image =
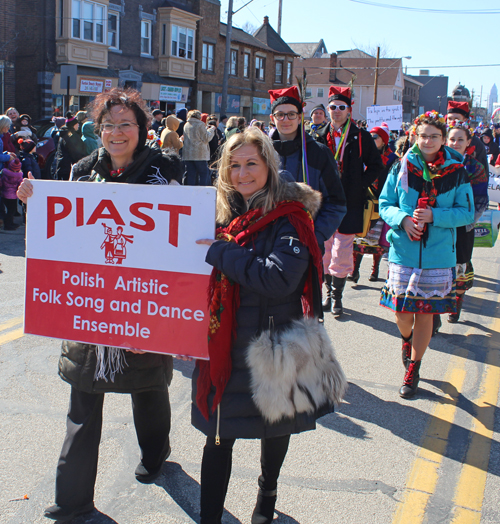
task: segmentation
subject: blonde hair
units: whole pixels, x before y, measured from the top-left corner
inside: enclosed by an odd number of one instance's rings
[[[273,209],[278,202],[283,199],[284,185],[280,180],[279,171],[279,157],[269,137],[257,128],[248,127],[244,132],[235,134],[224,144],[221,156],[217,163],[218,173],[217,209],[216,218],[218,224],[227,225],[233,217],[233,212],[231,206],[232,197],[237,193],[231,181],[231,160],[233,153],[245,145],[251,145],[256,147],[260,156],[268,167],[268,178],[264,187],[252,196],[249,202],[249,207],[260,208],[266,213]]]
[[[201,120],[201,113],[199,110],[193,109],[195,110],[190,110],[187,115],[187,119],[191,118],[192,117]]]
[[[227,120],[226,125],[226,127],[229,128],[234,128],[238,127],[238,117],[234,116],[232,116]]]
[[[6,131],[8,131],[12,123],[11,119],[8,116],[4,115],[0,115],[0,131],[5,128],[8,130]]]

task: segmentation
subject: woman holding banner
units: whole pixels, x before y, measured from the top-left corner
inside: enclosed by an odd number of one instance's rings
[[[131,393],[134,422],[141,453],[141,460],[135,471],[136,480],[150,484],[161,474],[163,463],[170,453],[169,435],[170,427],[170,409],[168,386],[172,377],[173,365],[171,356],[64,341],[59,366],[60,377],[71,385],[71,392],[66,434],[57,469],[55,504],[45,510],[45,516],[57,521],[66,521],[83,514],[91,512],[94,508],[94,489],[97,471],[98,453],[101,435],[103,402],[105,392]],[[178,184],[182,176],[181,162],[176,154],[162,152],[156,143],[146,141],[148,126],[151,116],[138,91],[115,89],[96,97],[93,103],[92,117],[104,145],[76,164],[72,171],[72,180],[145,184]],[[18,196],[25,204],[33,192],[33,184],[26,178],[18,190]]]
[[[318,401],[303,412],[293,404],[281,411],[277,397],[269,391],[275,388],[291,392],[295,385],[292,372],[294,355],[286,350],[285,333],[295,333],[300,322],[309,322],[309,334],[325,331],[317,317],[321,315],[321,254],[314,232],[313,218],[321,206],[321,194],[305,184],[287,181],[279,176],[279,159],[269,138],[258,129],[252,127],[232,136],[225,145],[219,163],[217,203],[217,240],[203,239],[196,243],[209,245],[206,261],[214,267],[209,292],[209,361],[198,361],[193,378],[192,424],[207,436],[201,468],[201,524],[220,524],[230,476],[233,446],[237,438],[261,438],[261,459],[262,473],[258,480],[259,494],[251,520],[252,524],[270,523],[273,519],[279,473],[287,452],[291,434],[314,429],[317,418],[333,410],[333,402]],[[270,346],[275,343],[280,347],[283,362],[289,373],[276,373],[273,364],[267,365],[266,356],[274,355]],[[337,401],[341,396],[346,383],[337,361],[327,363],[335,367],[333,372],[337,386]],[[309,392],[316,400],[318,392],[313,387]],[[285,403],[290,401],[287,393]]]

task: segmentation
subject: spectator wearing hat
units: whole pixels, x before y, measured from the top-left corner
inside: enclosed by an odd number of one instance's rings
[[[16,192],[23,178],[23,174],[21,170],[21,161],[16,157],[10,160],[8,166],[3,168],[2,172],[0,190],[0,195],[4,204],[6,209],[6,213],[4,217],[4,230],[15,230],[18,226],[14,224],[14,217],[17,210],[17,197]]]
[[[483,143],[486,151],[486,154],[490,157],[489,161],[490,165],[494,166],[500,152],[497,144],[494,140],[493,133],[490,128],[486,128],[482,130],[480,139]]]
[[[221,115],[219,122],[218,128],[220,132],[224,135],[225,135],[225,132],[228,119],[227,115]]]
[[[187,109],[185,108],[180,108],[176,113],[176,117],[180,120],[179,127],[176,132],[177,132],[178,136],[181,137],[183,136],[184,128],[187,118]]]
[[[315,220],[315,232],[319,247],[323,251],[325,242],[337,229],[346,211],[344,191],[340,182],[335,160],[328,148],[317,142],[307,133],[302,134],[301,117],[303,110],[303,104],[297,86],[283,89],[269,91],[271,102],[271,122],[275,124],[276,128],[270,135],[275,149],[280,157],[280,169],[287,171],[296,182],[303,182],[322,193],[322,204]]]
[[[164,119],[165,123],[164,129],[161,134],[161,145],[162,149],[173,149],[177,154],[183,146],[183,141],[178,137],[177,130],[180,124],[180,120],[173,115],[170,115]]]
[[[151,128],[156,132],[154,133],[158,133],[158,130],[161,124],[161,122],[165,115],[164,114],[161,110],[157,109],[156,109],[152,112],[153,116],[153,121],[151,125]]]
[[[75,117],[79,123],[79,131],[80,129],[83,135],[83,127],[84,123],[88,121],[87,112],[85,111],[78,111],[75,116]]]
[[[461,102],[452,100],[448,102],[447,111],[447,124],[449,125],[455,121],[460,122],[468,122],[470,118],[470,110],[468,102]],[[470,156],[480,162],[484,167],[487,175],[489,175],[489,168],[486,150],[484,144],[477,136],[473,136],[467,152]]]
[[[36,144],[30,139],[19,139],[18,143],[20,148],[19,158],[21,162],[21,168],[23,173],[23,177],[27,178],[29,173],[30,171],[35,179],[41,179],[41,173],[37,158],[33,152],[36,146]]]
[[[82,140],[84,143],[86,151],[86,155],[90,155],[93,151],[99,148],[98,142],[98,138],[94,132],[94,123],[89,121],[85,121],[82,126]]]
[[[311,121],[307,123],[305,128],[308,133],[316,140],[318,131],[324,128],[328,123],[326,115],[326,110],[323,104],[319,104],[311,109],[310,113]]]
[[[32,139],[35,143],[38,141],[35,128],[31,124],[31,119],[29,115],[23,113],[14,124],[14,131],[15,131],[12,135],[12,139],[17,149],[17,142],[19,138],[28,138]]]
[[[495,143],[500,147],[500,123],[494,123],[492,127],[493,135]]]
[[[328,241],[325,246],[325,254],[323,260],[327,293],[324,303],[325,310],[330,310],[336,318],[343,314],[342,297],[347,276],[353,272],[353,244],[355,235],[363,230],[363,219],[367,188],[381,175],[384,166],[379,152],[370,133],[357,127],[352,120],[352,100],[351,89],[346,87],[329,86],[328,110],[331,122],[318,132],[318,140],[330,148],[339,166],[340,176],[346,197],[347,211],[337,231]]]
[[[79,123],[76,117],[67,118],[65,124],[60,131],[60,137],[56,154],[56,168],[55,175],[57,180],[69,180],[72,166],[87,155],[87,151],[84,143],[78,131],[79,127]]]

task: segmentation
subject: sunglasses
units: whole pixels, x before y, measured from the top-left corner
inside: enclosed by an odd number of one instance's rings
[[[333,105],[333,104],[328,106],[329,109],[334,111],[338,109],[341,111],[342,111],[346,110],[348,106],[346,105]]]

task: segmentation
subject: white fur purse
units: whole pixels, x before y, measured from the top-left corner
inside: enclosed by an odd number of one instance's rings
[[[269,330],[264,331],[250,343],[246,359],[251,375],[251,386],[254,402],[265,419],[271,423],[276,422],[285,417],[292,418],[297,413],[311,413],[328,403],[339,404],[347,388],[347,380],[339,362],[335,356],[333,346],[323,324],[313,317],[292,321],[290,328],[272,334]]]

